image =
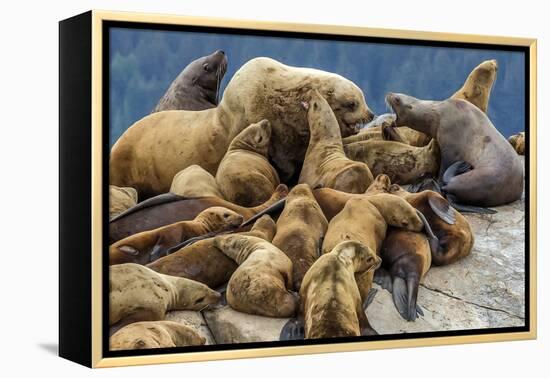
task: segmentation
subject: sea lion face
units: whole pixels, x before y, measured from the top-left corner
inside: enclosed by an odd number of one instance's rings
[[[262,155],[266,156],[268,151],[272,128],[270,123],[266,118],[257,123],[252,124],[239,133],[230,146],[234,149],[237,148],[253,151]]]
[[[382,260],[371,248],[357,241],[345,241],[336,245],[333,250],[342,260],[351,260],[355,267],[355,274],[377,269],[381,264]]]
[[[409,193],[400,186],[396,184],[392,184],[389,188],[389,193],[400,196],[401,197]]]
[[[216,104],[217,97],[221,82],[226,72],[227,66],[227,59],[224,52],[222,50],[218,50],[210,55],[199,58],[189,64],[185,70],[192,73],[191,78],[192,84],[205,90],[208,91],[207,96],[210,101]]]
[[[243,220],[243,216],[229,209],[222,207],[216,206],[203,210],[194,220],[205,223],[211,231],[222,231],[234,229],[238,228],[242,224]]]
[[[218,304],[221,298],[221,294],[211,289],[207,286],[199,282],[188,279],[181,283],[183,286],[178,291],[183,293],[177,298],[179,308],[184,308],[190,310],[200,311]]]
[[[347,79],[341,78],[343,80],[335,80],[332,86],[327,90],[321,90],[322,95],[326,98],[338,121],[342,137],[346,137],[357,133],[360,126],[369,122],[374,118],[374,114],[367,105],[364,95],[360,88]]]
[[[408,95],[396,93],[388,93],[386,96],[386,102],[392,109],[396,116],[395,123],[395,127],[404,126],[408,126],[418,131],[423,132],[433,137],[434,132],[439,124],[439,117],[435,106],[436,102],[420,100]]]
[[[365,193],[367,194],[388,193],[390,189],[391,183],[390,177],[385,174],[379,174],[370,185]]]
[[[498,66],[497,61],[493,59],[483,62],[475,68],[469,76],[464,86],[464,97],[478,107],[486,113],[488,96],[497,74]],[[484,101],[485,99],[485,103],[481,103]]]

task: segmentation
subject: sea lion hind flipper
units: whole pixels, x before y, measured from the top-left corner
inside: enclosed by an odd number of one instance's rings
[[[473,166],[465,161],[459,160],[452,164],[447,168],[443,174],[442,179],[443,183],[446,184],[454,177],[467,172],[473,169]]]
[[[449,202],[442,198],[438,196],[433,195],[428,197],[428,203],[435,214],[447,224],[454,225],[456,221],[456,217],[454,211]]]
[[[362,305],[363,311],[366,311],[368,307],[373,301],[378,291],[376,288],[371,288],[368,293]]]
[[[435,234],[434,233],[429,223],[422,212],[416,208],[416,212],[419,217],[423,223],[425,232],[428,240],[429,241],[432,252],[437,251],[439,244],[439,240]]]
[[[393,280],[393,301],[399,313],[405,320],[410,321],[416,320],[418,314],[417,311],[417,297],[419,281],[417,277],[407,277],[407,280],[396,276]]]
[[[420,180],[415,183],[408,186],[407,191],[411,193],[418,193],[427,190],[429,190],[442,194],[441,188],[440,187],[436,180],[435,180],[431,177],[424,176],[426,177],[421,177]]]
[[[128,209],[109,220],[109,223],[111,223],[126,216],[147,208],[163,204],[178,201],[187,198],[170,192],[155,196],[138,203],[134,206]]]
[[[280,335],[280,341],[298,340],[303,340],[305,337],[305,333],[304,322],[296,318],[292,318],[282,327]]]
[[[376,270],[375,269],[373,281],[384,289],[388,290],[391,293],[393,289],[392,286],[392,279],[390,273],[385,269],[381,267]]]
[[[456,202],[454,196],[448,195],[447,194],[447,199],[449,203],[453,208],[462,213],[469,213],[492,214],[496,214],[497,212],[496,210],[488,208],[481,207],[462,204]]]

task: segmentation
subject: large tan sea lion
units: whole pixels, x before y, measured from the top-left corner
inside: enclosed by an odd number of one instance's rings
[[[153,112],[172,110],[183,110],[198,111],[213,108],[218,105],[218,101],[220,89],[220,85],[227,68],[227,59],[223,51],[218,50],[211,54],[197,59],[187,65],[171,84],[167,91],[159,101]]]
[[[400,184],[411,184],[427,177],[437,177],[439,172],[440,156],[439,148],[436,141],[432,139],[426,147],[415,147],[408,144],[393,141],[377,140],[370,140],[348,144],[344,146],[345,153],[350,159],[367,164],[374,176],[381,174],[385,174],[389,176],[392,182]]]
[[[373,176],[366,164],[348,159],[345,154],[341,138],[341,134],[336,117],[329,104],[319,92],[316,90],[311,92],[311,98],[308,105],[307,115],[310,132],[310,138],[299,179],[299,183],[307,183],[311,188],[326,187],[350,193],[363,193],[373,180]]]
[[[137,192],[135,189],[128,187],[118,187],[113,185],[109,185],[109,218],[111,219],[130,208],[136,205],[138,199]]]
[[[271,134],[271,125],[266,119],[247,127],[234,138],[220,164],[216,174],[216,182],[225,199],[242,206],[257,206],[268,199],[280,182],[278,174],[268,161],[268,151]]]
[[[180,277],[174,277],[157,273],[144,266],[132,263],[109,266],[109,325],[115,325],[119,327],[139,321],[163,320],[167,311],[174,310],[202,310],[219,302],[221,295],[204,284]]]
[[[159,273],[191,279],[203,283],[211,288],[215,289],[226,283],[238,266],[236,262],[227,256],[214,246],[214,237],[198,241],[175,252],[159,259],[146,266]],[[248,232],[239,233],[239,235],[245,235],[254,236],[270,242],[272,241],[276,231],[276,225],[269,215],[264,215],[254,223],[252,229]]]
[[[370,325],[364,310],[362,300],[355,277],[372,272],[380,265],[380,259],[372,249],[356,241],[345,241],[338,244],[329,252],[320,257],[306,273],[300,292],[301,303],[299,316],[303,319],[306,339],[319,338],[344,337],[377,334]]]
[[[110,158],[110,184],[135,187],[142,198],[167,192],[175,174],[195,163],[214,175],[229,145],[236,135],[248,126],[263,119],[271,121],[272,133],[270,148],[270,158],[278,172],[282,182],[288,182],[301,164],[308,144],[309,130],[306,115],[301,106],[311,89],[317,89],[327,100],[335,114],[343,137],[356,133],[356,125],[370,121],[373,116],[365,101],[363,93],[355,84],[339,75],[309,68],[300,68],[288,66],[268,58],[256,58],[249,61],[238,70],[227,86],[220,104],[215,108],[202,111],[169,111],[154,113],[138,121],[124,133],[112,148]]]
[[[460,99],[468,101],[480,109],[482,112],[487,113],[491,90],[497,74],[498,66],[497,61],[494,59],[485,61],[474,68],[467,78],[463,86],[450,97],[453,99]]]
[[[244,217],[245,223],[264,211],[279,207],[281,211],[284,206],[284,199],[288,193],[287,185],[281,184],[276,189],[269,199],[263,204],[253,207],[243,207],[217,197],[208,197],[188,198],[170,194],[161,195],[147,200],[112,219],[109,224],[109,239],[111,244],[128,236],[141,232],[150,230],[181,221],[192,220],[201,212],[211,207],[217,206],[226,208],[236,212]]]
[[[191,165],[175,175],[170,188],[170,192],[180,196],[189,198],[204,197],[211,197],[209,196],[224,198],[218,187],[214,176],[199,166],[197,165]]]
[[[139,322],[130,324],[120,329],[109,338],[109,349],[113,351],[116,350],[129,350],[142,349],[165,348],[199,345],[203,345],[206,341],[204,337],[200,336],[194,329],[185,325],[171,321],[148,321],[146,322]]]
[[[391,93],[385,98],[397,115],[396,126],[405,125],[427,134],[437,139],[441,153],[441,164],[439,178],[442,184],[441,188],[454,208],[464,211],[488,212],[481,207],[498,206],[512,202],[520,198],[523,192],[524,176],[523,164],[510,144],[493,125],[485,113],[467,101],[456,99],[441,101],[427,101],[404,95]]]
[[[128,263],[133,263],[146,264],[166,255],[171,248],[190,238],[215,232],[219,232],[233,230],[239,227],[243,221],[243,216],[231,210],[221,207],[212,207],[203,211],[192,221],[181,221],[155,229],[138,233],[127,237],[112,244],[109,248],[109,265]]]
[[[292,262],[284,253],[272,244],[260,238],[233,234],[233,235],[216,236],[213,244],[225,254],[237,262],[239,266],[229,280],[226,293],[227,303],[235,310],[250,314],[274,317],[290,317],[295,314],[298,302],[296,297],[288,291],[292,286]]]
[[[328,226],[328,223],[324,215],[311,190],[307,184],[299,184],[292,189],[286,199],[285,207],[278,219],[277,224],[277,232],[272,243],[281,250],[291,259],[293,268],[293,287],[295,291],[299,291],[303,277],[321,253],[322,241]]]

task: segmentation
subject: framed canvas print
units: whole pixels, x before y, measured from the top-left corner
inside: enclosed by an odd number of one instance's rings
[[[317,25],[273,23],[159,15],[91,11],[60,22],[60,356],[91,367],[97,367],[527,339],[536,338],[536,40],[530,39]]]

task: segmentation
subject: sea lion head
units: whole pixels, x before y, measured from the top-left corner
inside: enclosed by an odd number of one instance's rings
[[[315,200],[315,198],[311,189],[309,185],[304,183],[305,184],[299,184],[293,187],[289,193],[287,197],[287,203],[297,198],[299,199],[303,199],[305,197],[310,199]]]
[[[270,122],[266,119],[260,120],[260,122],[252,124],[247,127],[237,135],[231,143],[229,149],[242,149],[255,152],[267,157],[268,151],[272,128]]]
[[[276,224],[269,214],[265,214],[257,220],[252,227],[250,231],[251,235],[259,237],[268,241],[272,241],[275,235],[276,231]]]
[[[192,280],[179,277],[170,277],[178,279],[171,280],[176,290],[176,302],[174,308],[177,309],[181,309],[201,311],[210,307],[218,304],[221,298],[221,294],[216,291],[211,289],[205,284]]]
[[[332,252],[337,254],[340,260],[347,264],[352,263],[354,267],[354,273],[360,273],[377,269],[381,264],[381,258],[371,248],[360,242],[352,240],[353,241],[345,241],[340,243],[335,246]]]
[[[188,77],[192,86],[200,88],[202,93],[208,101],[214,104],[218,104],[220,85],[227,69],[227,58],[223,50],[218,50],[211,54],[197,59],[189,64],[182,73],[182,77]]]
[[[369,194],[388,193],[391,185],[391,181],[389,176],[385,174],[379,174],[367,189],[365,193],[365,194]]]
[[[359,87],[349,80],[335,74],[332,80],[327,80],[321,87],[320,92],[327,101],[332,109],[335,115],[339,125],[342,138],[356,134],[361,126],[368,123],[373,120],[374,114],[367,105],[364,94]]]
[[[395,227],[403,228],[412,231],[421,231],[424,226],[424,222],[420,217],[416,209],[410,205],[407,201],[400,197],[389,193],[383,193],[367,197],[367,200],[376,207],[388,225]]]
[[[389,188],[389,193],[396,195],[401,197],[406,195],[410,193],[408,192],[399,185],[397,184],[392,184]]]
[[[395,114],[396,117],[395,122],[395,127],[404,126],[408,126],[418,131],[422,132],[431,136],[435,136],[436,131],[439,124],[439,116],[435,107],[436,102],[421,100],[414,97],[403,94],[395,93],[388,93],[385,98],[387,104]]]
[[[198,214],[194,221],[197,221],[203,223],[212,231],[225,231],[235,229],[241,225],[243,221],[243,216],[229,209],[223,207],[215,206],[204,210]]]
[[[480,64],[470,73],[463,86],[453,97],[456,98],[462,98],[472,103],[484,112],[487,112],[488,104],[491,90],[497,74],[498,68],[497,60],[493,59],[485,61]]]

